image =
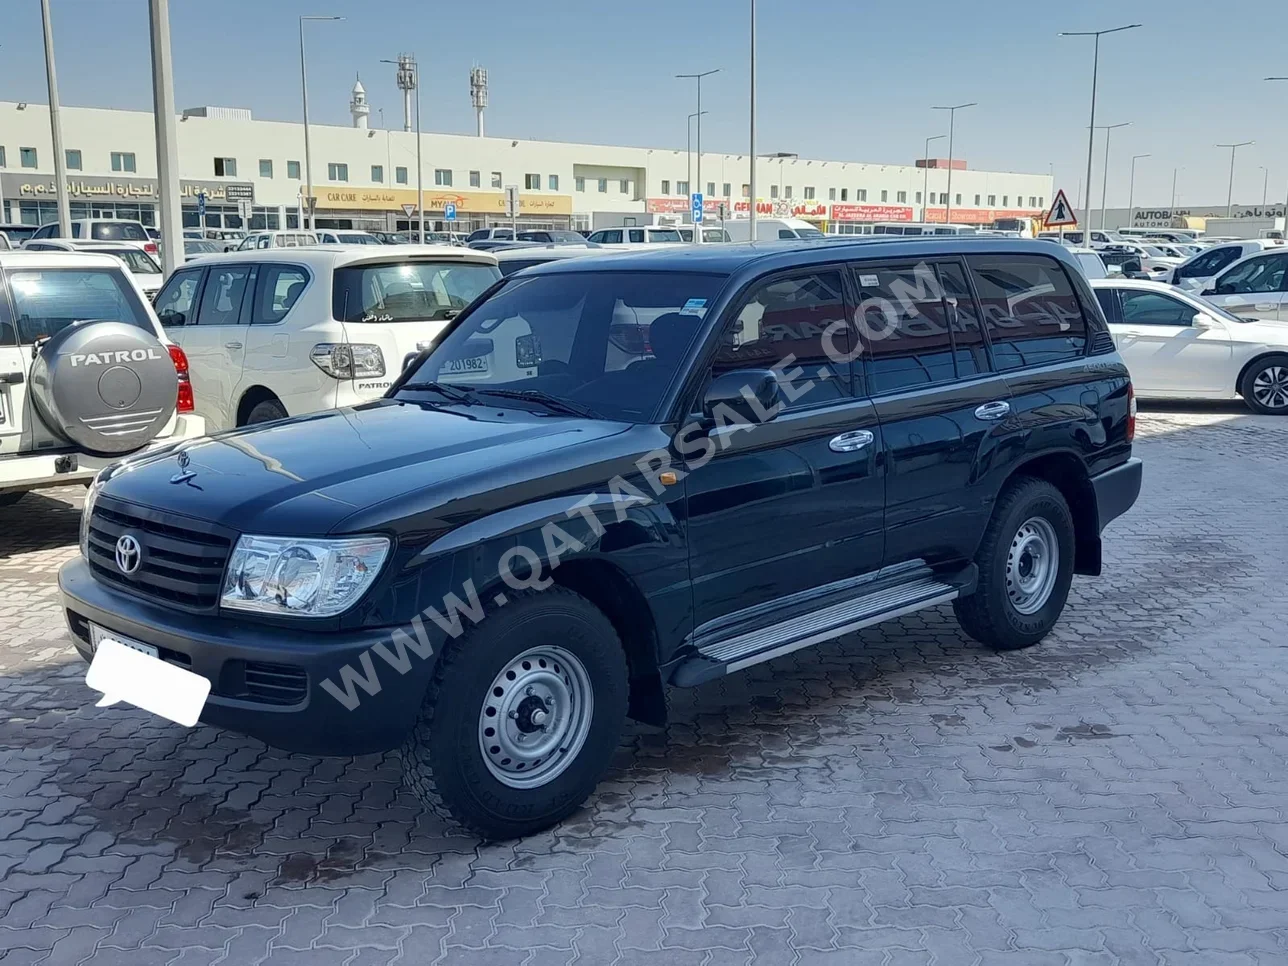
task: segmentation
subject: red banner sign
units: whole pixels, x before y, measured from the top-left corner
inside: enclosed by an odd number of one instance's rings
[[[860,222],[912,221],[914,212],[911,206],[882,205],[834,204],[831,207],[831,218],[835,221]]]

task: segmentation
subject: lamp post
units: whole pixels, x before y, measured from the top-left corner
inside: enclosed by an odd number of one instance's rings
[[[1263,183],[1262,213],[1264,214],[1268,198],[1268,179],[1269,171],[1266,166],[1258,166],[1264,172]]]
[[[1109,166],[1109,153],[1111,134],[1113,129],[1129,126],[1131,122],[1121,122],[1117,124],[1100,126],[1106,132],[1105,151],[1105,159],[1102,186],[1102,202],[1099,227],[1102,231],[1106,228],[1107,178]],[[1091,229],[1088,223],[1087,230]]]
[[[1277,82],[1288,81],[1288,76],[1273,76],[1265,78],[1266,81]],[[1288,201],[1285,202],[1285,215],[1287,221],[1288,219]]]
[[[756,130],[756,0],[750,0],[750,30],[749,99],[750,119],[749,142],[749,161],[750,165],[749,188],[749,239],[755,242],[757,235],[757,186],[756,177],[757,155]]]
[[[185,261],[185,248],[183,240],[176,124],[175,119],[168,0],[150,0],[150,33],[153,70],[154,126],[156,140],[158,196],[157,211],[161,236],[159,247],[163,269],[168,273],[174,272]]]
[[[1222,148],[1230,148],[1231,152],[1230,168],[1227,203],[1227,218],[1232,217],[1232,198],[1235,162],[1235,155],[1239,147],[1251,145],[1256,142],[1252,140],[1228,144],[1219,144],[1215,147]]]
[[[315,202],[313,195],[311,173],[311,163],[307,87],[307,75],[304,36],[304,22],[309,21],[341,21],[344,17],[319,15],[305,15],[299,17],[299,31],[302,95],[305,156],[306,192],[304,203],[308,210],[309,220],[306,225],[301,214],[301,229],[312,227]]]
[[[41,0],[42,24],[46,63],[52,146],[54,155],[58,223],[60,236],[64,238],[71,238],[70,217],[60,113],[54,54],[49,0]]]
[[[1134,188],[1135,166],[1138,159],[1151,157],[1151,154],[1146,153],[1133,156],[1131,160],[1131,173],[1129,191],[1129,226],[1134,225]]]
[[[702,175],[701,118],[704,113],[701,107],[701,83],[703,78],[719,72],[718,68],[701,72],[675,75],[676,79],[695,79],[697,92],[696,129],[697,162],[696,171],[698,185],[701,186]],[[702,244],[701,224],[695,224],[694,235],[695,244]],[[693,194],[693,182],[689,183],[691,199]]]
[[[929,198],[928,191],[929,149],[931,142],[946,138],[947,135],[928,136],[925,140],[925,146],[923,154],[923,182],[922,205],[922,222],[926,221],[925,213]]]
[[[938,106],[931,108],[937,110],[947,110],[950,115],[949,148],[946,209],[945,214],[945,224],[951,224],[952,191],[951,187],[954,151],[954,127],[956,110],[976,106],[976,101],[950,106]]]
[[[686,182],[692,187],[692,123],[694,118],[698,117],[702,114],[709,113],[708,112],[695,112],[688,115],[686,126],[686,157],[687,161],[686,172]]]
[[[1169,209],[1174,217],[1177,195],[1177,175],[1180,167],[1174,167],[1173,176],[1171,198]]]
[[[1083,226],[1088,232],[1090,228],[1090,208],[1092,159],[1094,142],[1096,97],[1098,76],[1098,56],[1100,37],[1103,35],[1138,28],[1142,24],[1133,24],[1099,31],[1072,31],[1060,32],[1059,36],[1094,36],[1093,71],[1088,143],[1086,173],[1086,197],[1084,201],[1084,217]]]

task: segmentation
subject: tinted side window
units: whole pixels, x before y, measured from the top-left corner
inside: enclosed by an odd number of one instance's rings
[[[242,300],[250,270],[248,265],[210,268],[208,278],[202,295],[197,321],[198,325],[232,325],[239,324]]]
[[[1108,322],[1115,323],[1122,321],[1119,316],[1117,294],[1114,289],[1095,289],[1095,295]]]
[[[7,276],[12,300],[19,344],[25,345],[55,334],[78,319],[112,319],[129,323],[152,332],[152,323],[132,287],[125,282],[124,269],[61,269],[11,270]]]
[[[1121,294],[1122,306],[1122,322],[1130,324],[1190,326],[1198,310],[1179,300],[1159,293],[1144,291],[1123,290]]]
[[[1043,365],[1078,358],[1086,353],[1086,325],[1080,303],[1062,266],[1053,259],[1024,255],[981,255],[967,257],[993,347],[993,357],[999,370]]]
[[[622,243],[622,232],[619,230],[607,230],[602,233],[602,237],[598,240],[604,243],[617,244]]]
[[[540,264],[544,264],[546,260],[538,259],[511,259],[499,262],[498,267],[502,275],[507,277],[529,267]]]
[[[628,232],[628,240],[632,243],[643,243],[645,240],[645,235],[643,229],[633,229]]]
[[[194,320],[194,303],[201,276],[201,270],[178,271],[171,277],[157,297],[155,304],[156,313],[163,326],[191,324]]]
[[[302,268],[286,265],[260,265],[255,301],[251,320],[252,324],[271,324],[281,321],[295,304],[307,284],[309,276]]]
[[[923,263],[891,266],[859,266],[857,270],[861,299],[858,317],[873,394],[951,381],[957,376],[944,293],[934,266]]]
[[[990,371],[990,366],[986,342],[977,307],[960,264],[944,263],[936,266],[947,309],[946,315],[951,333],[958,378],[965,378]]]
[[[786,410],[842,399],[849,395],[849,327],[845,323],[846,314],[841,275],[837,270],[797,277],[772,280],[753,289],[725,331],[713,365],[713,375],[736,370],[779,368],[783,387],[782,402]],[[840,361],[829,359],[828,341],[823,339],[823,333],[837,322],[832,340]]]
[[[1288,268],[1288,254],[1278,254],[1270,256],[1250,259],[1236,266],[1218,280],[1215,288],[1216,294],[1235,294],[1279,291],[1282,287],[1286,268]]]
[[[778,229],[778,239],[793,239],[797,237],[794,231],[787,229]]]

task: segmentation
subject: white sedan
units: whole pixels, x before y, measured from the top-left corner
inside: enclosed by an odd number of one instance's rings
[[[1090,280],[1128,370],[1137,396],[1144,399],[1242,399],[1255,413],[1288,414],[1288,323],[1238,317],[1191,294],[1163,283],[1114,277]]]

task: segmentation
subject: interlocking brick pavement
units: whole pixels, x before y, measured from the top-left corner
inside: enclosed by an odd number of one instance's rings
[[[483,846],[422,817],[389,756],[330,761],[287,754],[204,727],[187,732],[126,708],[96,709],[61,625],[53,574],[75,550],[78,489],[48,490],[0,514],[0,964],[24,964],[471,964],[542,966],[549,964],[881,964],[1267,966],[1288,963],[1288,597],[1283,590],[1288,423],[1248,415],[1238,406],[1148,409],[1139,420],[1147,483],[1139,506],[1107,531],[1105,577],[1077,578],[1065,619],[1047,642],[1026,652],[996,655],[966,642],[947,609],[924,613],[673,697],[669,729],[632,728],[610,775],[585,809],[556,829],[515,843]]]

